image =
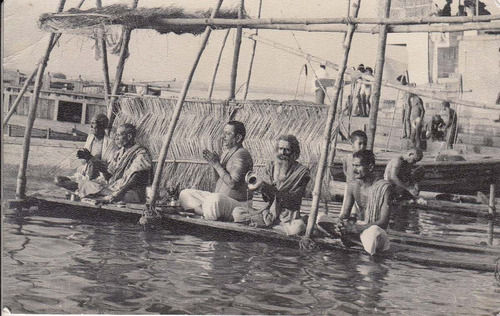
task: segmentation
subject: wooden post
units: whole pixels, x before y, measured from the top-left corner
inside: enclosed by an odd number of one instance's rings
[[[46,135],[46,139],[48,139],[49,141],[51,134],[51,129],[49,128],[48,127]]]
[[[496,193],[496,185],[497,184],[494,183],[490,184],[490,188],[489,205],[488,212],[490,216],[489,218],[488,229],[488,244],[491,245],[493,244],[494,225],[495,219],[496,205],[496,201],[495,197]]]
[[[150,202],[150,205],[154,208],[158,194],[158,189],[164,163],[173,135],[175,129],[181,113],[183,103],[185,99],[194,74],[200,59],[205,48],[211,33],[211,27],[207,26],[203,35],[199,51],[197,55],[186,80],[183,85],[180,95],[175,107],[164,142],[163,142],[159,156],[154,176],[152,187],[152,194]],[[218,0],[216,6],[212,12],[211,17],[214,18],[222,4],[223,0]]]
[[[17,199],[25,199],[26,183],[26,173],[29,155],[31,135],[36,115],[38,102],[43,78],[43,74],[50,56],[50,53],[55,43],[56,37],[55,33],[51,33],[47,49],[43,58],[38,67],[33,94],[30,101],[30,105],[26,127],[24,136],[22,158],[17,177],[16,196]],[[58,12],[62,12],[66,0],[60,0],[58,7]]]
[[[252,51],[247,78],[244,93],[243,99],[246,100],[249,88],[250,80],[253,67],[254,57],[255,57],[257,41],[253,41]],[[262,0],[260,0],[259,3],[258,13],[258,17],[256,18],[260,18],[261,14],[262,4]],[[255,35],[258,35],[258,28],[255,33]]]
[[[129,54],[128,49],[128,45],[130,40],[132,29],[128,27],[126,27],[123,34],[122,44],[116,71],[114,84],[111,93],[112,96],[108,101],[107,115],[109,119],[109,123],[108,128],[111,129],[118,109],[117,100],[115,96],[118,94],[118,91],[121,84],[124,70],[125,62]],[[133,9],[137,8],[138,0],[133,0],[132,7]]]
[[[346,67],[352,40],[355,29],[355,25],[349,23],[343,46],[343,58],[338,71],[334,87],[333,99],[329,109],[326,123],[323,135],[323,141],[320,158],[318,164],[318,168],[315,180],[313,194],[312,192],[313,198],[305,236],[306,238],[310,238],[312,234],[316,220],[318,209],[323,178],[325,169],[327,162],[328,148],[330,143],[332,128],[336,113],[337,106],[343,79]],[[354,0],[353,2],[352,15],[353,17],[357,17],[361,0]]]
[[[111,94],[111,89],[109,73],[109,67],[107,55],[107,49],[105,37],[104,38],[105,34],[104,33],[99,35],[100,37],[99,39],[101,47],[102,59],[102,66],[104,78],[104,88],[106,97]],[[96,7],[99,9],[103,8],[102,7],[102,0],[96,0]]]
[[[378,47],[377,52],[377,58],[375,68],[375,78],[373,88],[372,101],[372,105],[370,110],[369,119],[370,125],[369,125],[367,149],[373,150],[375,138],[377,121],[381,90],[382,82],[383,71],[385,60],[385,54],[387,38],[388,29],[388,25],[380,25],[380,30]],[[384,12],[385,16],[382,18],[389,18],[390,10],[391,0],[384,0],[383,4]]]
[[[236,87],[237,71],[241,44],[242,32],[242,26],[237,26],[236,34],[234,51],[232,67],[230,83],[230,91],[229,100],[235,100]],[[240,3],[238,15],[238,19],[242,19],[243,17],[244,0],[240,0]]]
[[[216,65],[214,69],[213,75],[211,81],[207,98],[210,100],[212,99],[212,96],[214,88],[216,78],[221,59],[224,48],[229,34],[231,29],[228,29],[225,34],[222,44],[221,49],[220,49]]]
[[[82,113],[80,122],[81,124],[85,124],[86,122],[87,107],[87,103],[82,103]]]

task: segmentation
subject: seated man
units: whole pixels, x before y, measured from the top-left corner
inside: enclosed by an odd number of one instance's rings
[[[246,130],[244,124],[238,121],[230,121],[224,127],[222,140],[223,148],[222,158],[217,153],[204,149],[203,154],[204,158],[213,169],[215,177],[217,180],[214,193],[193,189],[186,189],[181,191],[179,196],[180,204],[184,210],[192,209],[198,214],[203,215],[206,220],[216,220],[233,221],[232,213],[233,209],[238,206],[245,206],[252,201],[253,195],[247,188],[245,181],[245,176],[253,167],[253,161],[248,151],[242,145],[246,135]]]
[[[107,166],[99,161],[94,157],[90,157],[89,160],[95,163],[97,169],[103,173],[105,181],[82,180],[79,185],[79,193],[80,197],[93,197],[104,196],[102,201],[112,203],[110,202],[120,201],[132,203],[144,203],[146,195],[145,191],[149,181],[149,174],[152,164],[150,156],[147,150],[138,144],[135,143],[136,129],[134,125],[126,123],[118,127],[115,137],[115,141],[119,149],[112,158]]]
[[[346,207],[339,217],[339,221],[342,222],[350,217],[353,205],[357,204],[361,212],[361,218],[355,222],[347,221],[341,230],[343,238],[356,239],[360,239],[365,250],[371,255],[375,254],[376,252],[387,251],[390,245],[385,229],[388,227],[389,221],[391,202],[393,193],[391,185],[386,181],[377,177],[373,171],[375,164],[375,157],[372,151],[364,150],[353,154],[353,158],[354,180],[347,184],[346,203]]]
[[[309,169],[304,166],[297,161],[300,154],[300,144],[296,137],[292,135],[287,135],[279,137],[276,147],[276,158],[266,166],[265,173],[262,179],[256,176],[255,181],[249,181],[248,188],[253,191],[260,189],[264,200],[267,204],[261,210],[255,210],[251,208],[237,207],[233,212],[234,222],[247,223],[253,226],[260,227],[268,227],[272,226],[283,231],[288,235],[297,235],[303,232],[305,228],[305,224],[300,218],[300,208],[310,177]]]
[[[386,167],[384,175],[384,179],[393,185],[396,195],[401,199],[411,199],[415,201],[421,201],[418,197],[419,192],[418,185],[415,180],[412,171],[412,167],[423,158],[423,154],[420,149],[414,148],[401,155],[390,160]]]
[[[90,161],[90,157],[101,160],[109,142],[109,138],[106,134],[106,129],[109,121],[106,115],[102,114],[99,114],[92,118],[90,126],[90,133],[87,138],[84,148],[77,151],[77,157],[82,161],[82,165],[79,167],[74,175],[69,177],[63,176],[56,176],[54,183],[58,186],[74,191],[78,189],[78,182],[85,178],[90,180],[94,180],[99,176],[99,172],[92,162]]]

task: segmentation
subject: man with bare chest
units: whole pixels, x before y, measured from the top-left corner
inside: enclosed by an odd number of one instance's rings
[[[266,166],[264,175],[261,177],[257,176],[253,181],[248,181],[248,188],[252,191],[260,190],[262,194],[263,200],[267,203],[264,207],[258,210],[250,208],[238,207],[233,211],[234,222],[245,223],[258,227],[272,227],[289,235],[296,235],[301,233],[305,228],[305,224],[300,218],[300,209],[302,201],[306,191],[306,187],[310,179],[309,169],[297,161],[300,154],[300,145],[296,137],[292,135],[284,135],[279,138],[276,147],[276,158]]]
[[[391,185],[386,181],[377,177],[373,170],[375,163],[375,157],[372,151],[366,150],[354,154],[352,163],[354,171],[354,180],[349,183],[345,198],[346,207],[340,215],[338,221],[342,223],[350,217],[352,208],[355,203],[360,210],[360,219],[355,222],[346,222],[342,230],[344,236],[354,240],[360,240],[365,250],[372,255],[378,252],[389,250],[389,241],[385,232],[389,222],[391,202],[393,194]]]
[[[410,138],[415,148],[421,148],[421,138],[423,122],[424,120],[425,110],[422,99],[418,95],[413,95],[410,97],[411,115],[410,113],[411,133]]]

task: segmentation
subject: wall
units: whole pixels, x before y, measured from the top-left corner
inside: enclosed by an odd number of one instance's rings
[[[459,43],[459,72],[463,75],[464,90],[472,89],[472,93],[464,93],[464,98],[473,101],[484,102],[488,104],[495,104],[498,95],[500,91],[500,35],[479,35],[478,36],[470,37],[465,36]]]

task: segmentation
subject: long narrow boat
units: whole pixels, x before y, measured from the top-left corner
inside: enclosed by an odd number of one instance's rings
[[[390,260],[406,261],[425,265],[474,270],[478,271],[494,272],[496,268],[496,262],[500,257],[500,249],[489,246],[481,246],[452,242],[389,230],[389,236],[392,243],[391,250],[379,257]],[[144,205],[134,204],[129,204],[125,206],[111,205],[96,205],[53,196],[33,196],[24,201],[14,200],[7,201],[7,208],[29,209],[26,214],[33,212],[49,216],[66,217],[82,216],[101,217],[108,219],[127,218],[138,222],[143,213]],[[161,228],[178,229],[193,228],[200,233],[211,231],[228,234],[233,237],[249,236],[261,240],[297,247],[301,237],[284,235],[272,229],[256,228],[235,223],[212,221],[208,221],[193,213],[180,211],[176,208],[170,207],[157,208],[161,215],[161,220],[156,224]],[[365,253],[361,247],[356,246],[347,248],[339,240],[315,235],[314,240],[320,249],[348,252],[356,252]]]
[[[495,183],[500,187],[500,159],[486,159],[484,160],[460,161],[424,162],[417,163],[424,169],[423,179],[419,183],[421,191],[425,191],[462,194],[468,194],[475,195],[478,191],[485,192],[489,192],[490,184]],[[336,181],[345,181],[345,176],[343,172],[341,164],[335,163],[332,169],[333,176]],[[383,176],[387,163],[386,161],[378,161],[375,167],[375,171]],[[500,192],[496,192],[498,197]]]

